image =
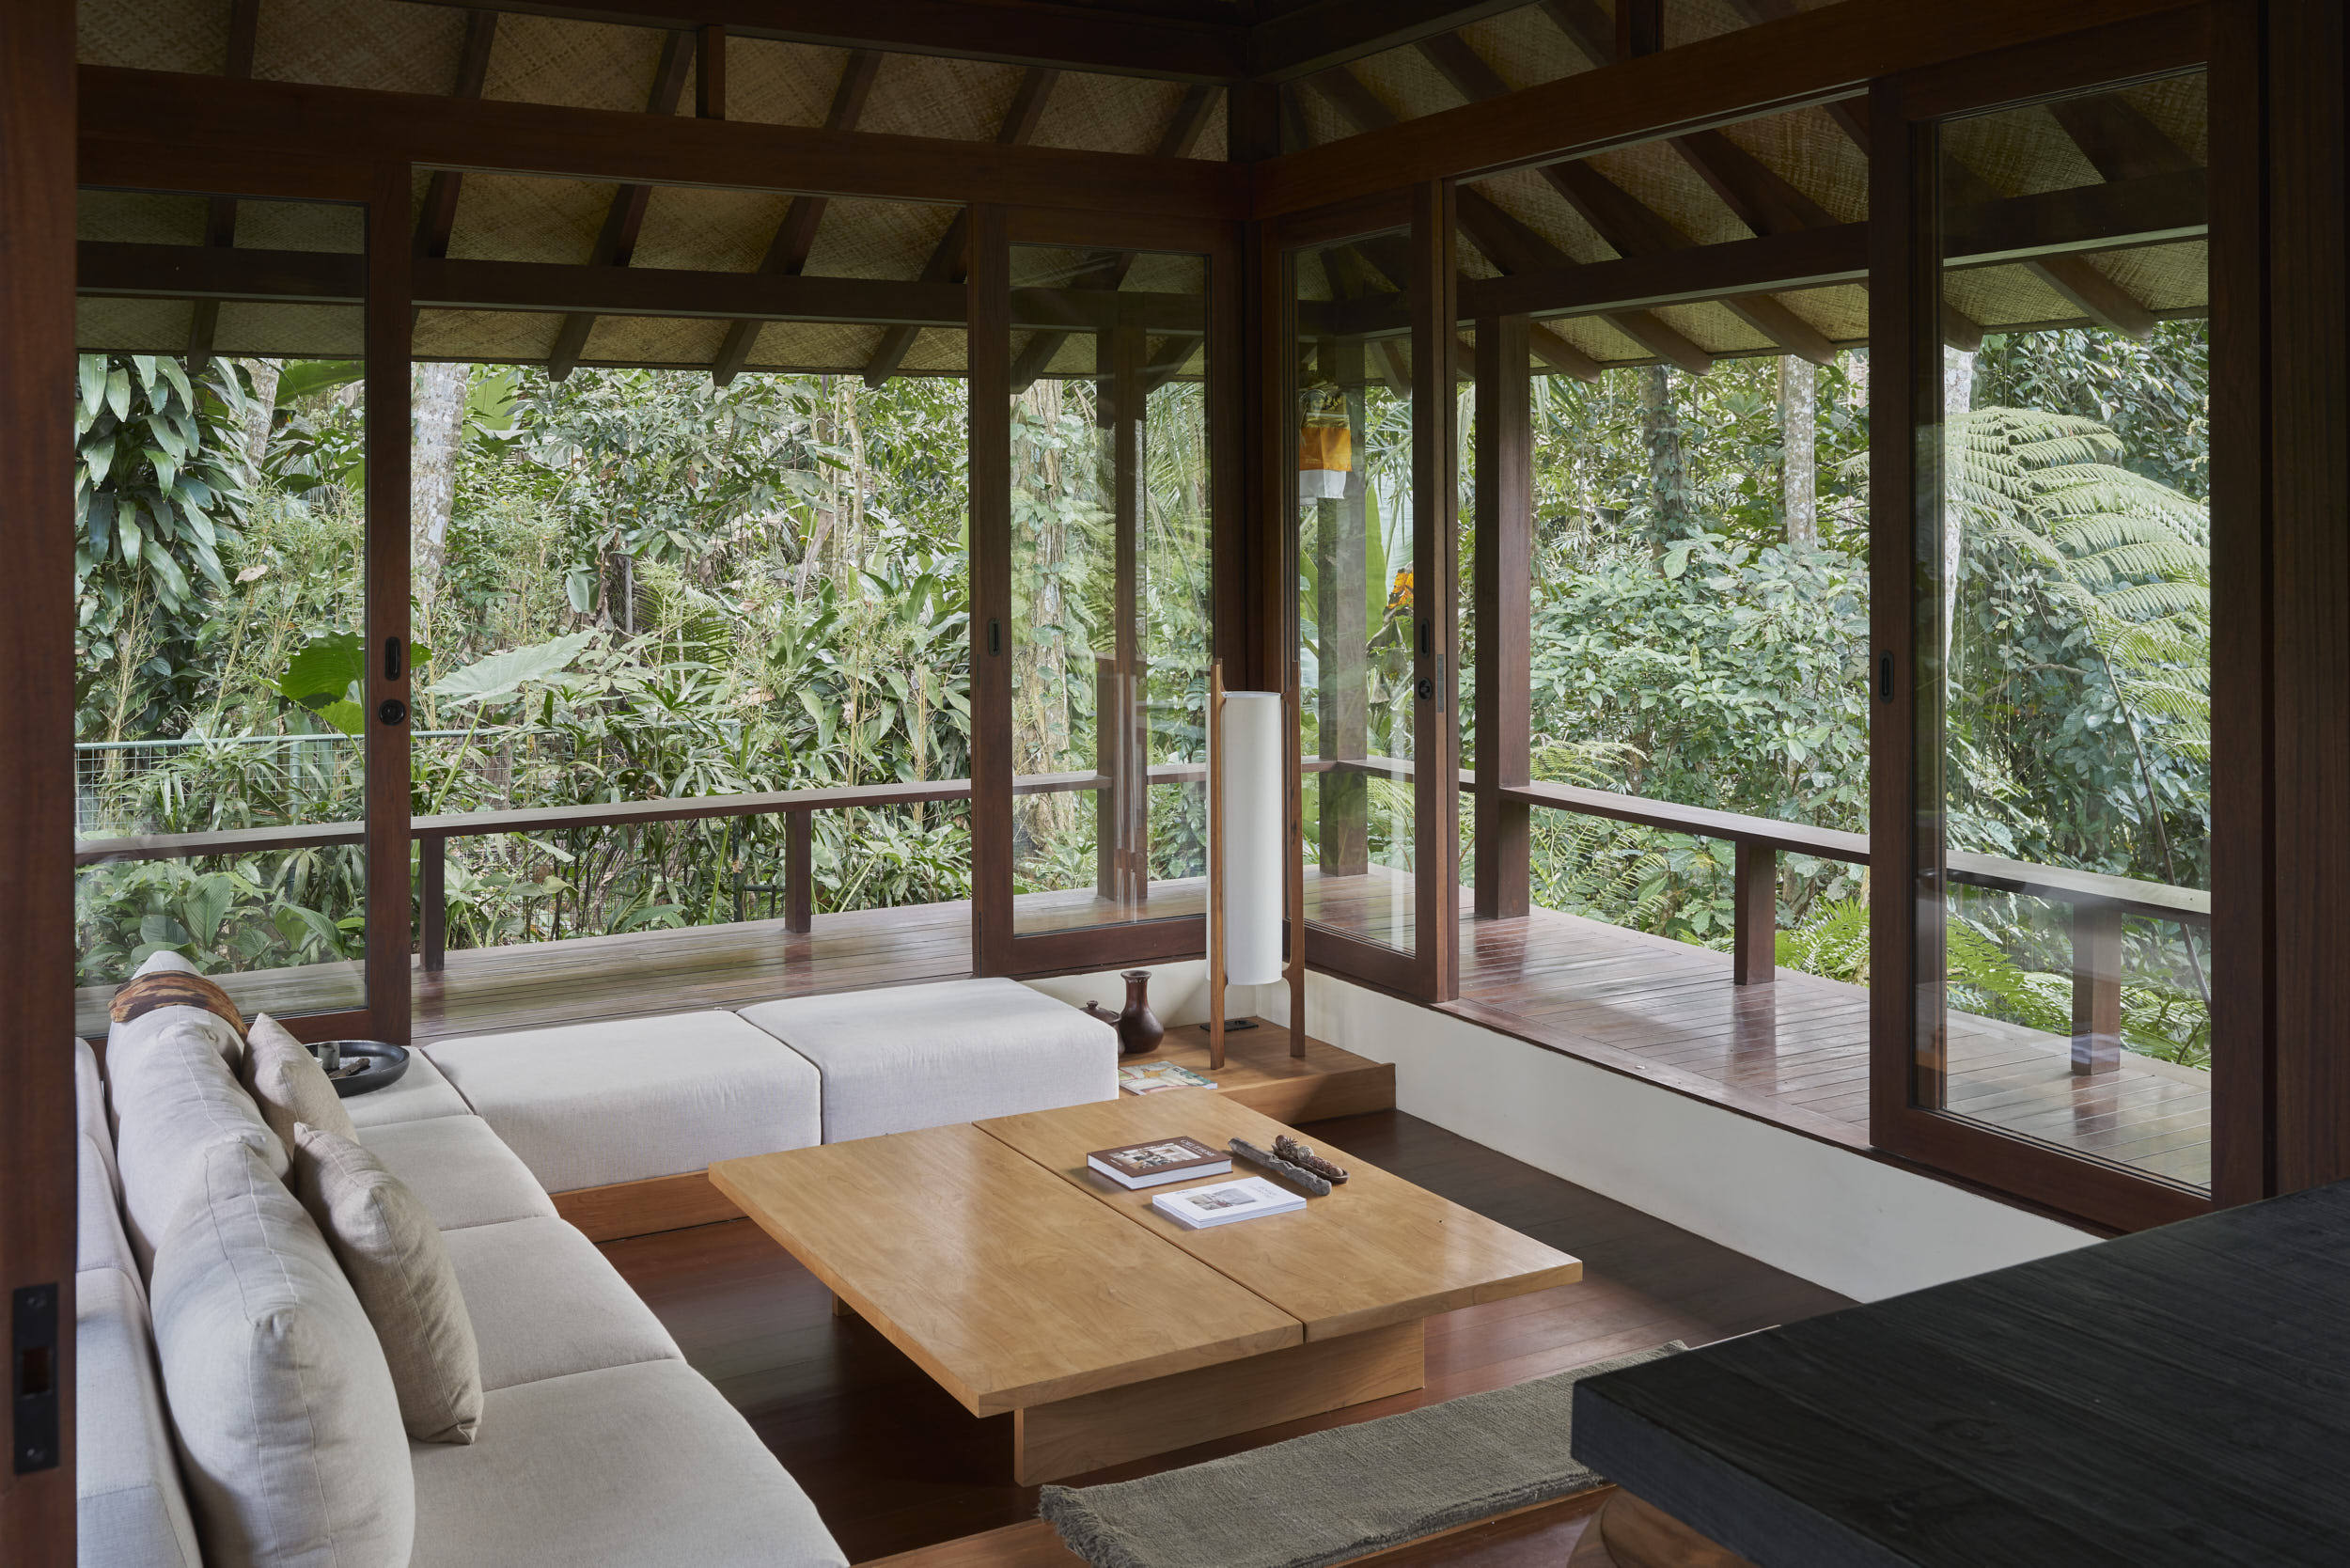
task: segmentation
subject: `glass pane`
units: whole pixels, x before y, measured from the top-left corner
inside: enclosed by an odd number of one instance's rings
[[[222,269],[190,257],[243,247],[300,254],[278,270],[311,269],[314,296],[346,297],[358,287],[365,216],[355,207],[88,191],[81,198],[77,231],[92,247],[78,307],[76,643],[77,1030],[102,1034],[111,992],[154,952],[173,950],[219,981],[243,1010],[295,1014],[364,1007],[365,891],[359,688],[364,604],[363,321],[359,307],[283,300],[187,297],[156,281],[178,268],[211,276]],[[327,826],[290,839],[286,828]]]
[[[1211,498],[1206,402],[1207,276],[1202,257],[1017,245],[1012,248],[1011,616],[1015,932],[1034,933],[1200,914],[1204,909],[1204,712],[1210,653]]]
[[[1920,884],[1930,959],[1945,977],[1920,1022],[1921,1098],[1959,1117],[2194,1188],[2209,1184],[2211,669],[2208,338],[2205,250],[2201,241],[2013,259],[2014,229],[2002,212],[2057,211],[2060,191],[2113,183],[2158,196],[2165,177],[2202,168],[2204,80],[2193,76],[1953,121],[1941,133],[1947,350],[1941,370],[1944,479],[1938,521],[1922,535],[1921,592],[1930,605],[1918,651],[1935,784],[1923,824],[1946,872]]]
[[[1400,230],[1292,253],[1291,274],[1298,325],[1297,495],[1303,797],[1308,919],[1354,936],[1409,952],[1415,945],[1414,590],[1413,413],[1409,317],[1403,291],[1409,285],[1409,235]]]

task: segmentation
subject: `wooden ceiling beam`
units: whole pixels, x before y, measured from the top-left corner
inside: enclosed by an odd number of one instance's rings
[[[1505,274],[1546,271],[1574,264],[1572,257],[1474,187],[1461,185],[1455,191],[1455,216],[1461,230],[1485,258]],[[1608,322],[1650,351],[1694,374],[1703,375],[1711,369],[1713,356],[1672,326],[1644,310],[1609,314]],[[1347,68],[1338,67],[1309,80],[1356,127],[1359,133],[1396,124],[1395,116]]]
[[[608,206],[605,219],[591,254],[588,265],[623,268],[630,264],[653,188],[648,184],[634,183],[619,186]],[[665,35],[645,112],[652,117],[675,117],[682,98],[689,67],[694,63],[696,33],[671,32]],[[546,367],[549,376],[557,381],[565,380],[576,365],[595,322],[592,313],[568,315],[557,335]]]
[[[1152,151],[1159,157],[1189,157],[1203,133],[1212,109],[1226,90],[1197,84],[1184,91]],[[1045,332],[1034,335],[1010,366],[1010,385],[1014,394],[1026,391],[1049,365],[1070,335]],[[1115,252],[1098,251],[1089,259],[1094,269],[1079,287],[1116,290],[1121,287],[1139,253],[1132,251]]]
[[[1222,84],[1249,76],[1250,29],[1232,6],[1210,1],[1152,8],[1030,0],[608,0],[600,4],[573,4],[556,0],[490,0],[498,11],[682,32],[716,24],[732,37],[989,61],[1005,64]],[[413,0],[423,4],[462,4],[470,0]]]
[[[338,168],[355,176],[382,162],[407,162],[431,168],[634,183],[668,183],[948,203],[982,202],[1219,220],[1247,217],[1249,170],[1221,162],[1105,153],[615,111],[85,66],[78,69],[80,175],[85,183],[200,191],[309,183]]]
[[[2202,0],[1981,0],[1963,8],[1919,7],[1915,0],[1845,0],[1521,90],[1491,102],[1472,103],[1261,164],[1255,167],[1255,215],[1274,217],[1447,176],[1471,178],[1857,96],[1871,80],[2118,23],[2175,22],[2157,41],[2200,49],[2206,12]]]
[[[829,199],[822,196],[804,195],[793,196],[764,254],[760,270],[765,275],[799,275],[811,254]],[[848,55],[824,122],[827,132],[853,132],[869,99],[883,57],[877,51],[856,50]],[[715,384],[726,386],[743,368],[764,323],[752,318],[731,322],[712,366]]]
[[[1031,140],[1060,73],[1053,69],[1032,68],[1026,72],[1000,123],[995,141],[1000,147],[1019,147]],[[927,260],[920,275],[923,282],[963,283],[968,274],[969,209],[959,211]],[[910,326],[888,327],[862,375],[868,388],[878,388],[895,373],[920,329]]]

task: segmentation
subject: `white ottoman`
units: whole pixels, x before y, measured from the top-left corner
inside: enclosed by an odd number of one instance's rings
[[[1116,1031],[1079,1011],[1008,979],[995,978],[791,998],[745,1008],[740,1015],[812,1062],[822,1074],[822,1141],[828,1143],[1109,1099],[1118,1093]]]
[[[820,1075],[810,1063],[731,1012],[715,1011],[602,1022],[446,1041],[427,1048],[443,1074],[551,1193],[702,1170],[715,1161],[808,1146],[820,1142]]]

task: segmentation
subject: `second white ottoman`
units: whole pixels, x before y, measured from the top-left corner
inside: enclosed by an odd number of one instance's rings
[[[1077,1010],[1005,978],[993,978],[791,998],[744,1008],[740,1015],[816,1065],[822,1074],[822,1141],[828,1143],[1115,1098],[1118,1091],[1116,1031]]]

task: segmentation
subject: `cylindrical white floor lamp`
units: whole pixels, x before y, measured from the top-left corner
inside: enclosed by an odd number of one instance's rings
[[[1288,748],[1282,729],[1289,706],[1280,692],[1227,692],[1219,660],[1211,668],[1208,723],[1210,1069],[1223,1067],[1226,986],[1271,984],[1284,977],[1283,927],[1288,885],[1285,797]]]

